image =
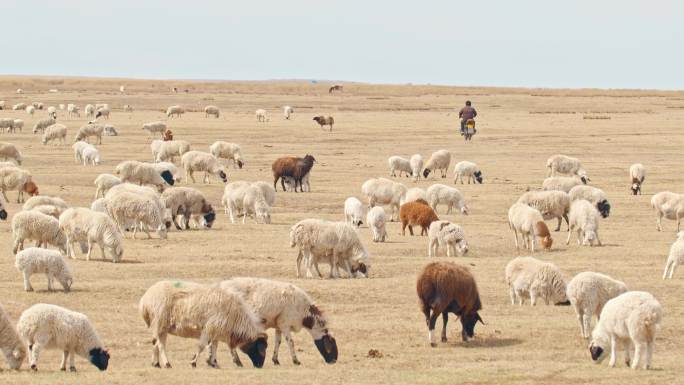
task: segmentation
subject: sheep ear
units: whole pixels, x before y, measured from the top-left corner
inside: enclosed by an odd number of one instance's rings
[[[486,325],[480,316],[479,314],[480,313],[476,314],[476,322],[478,321],[484,325]]]

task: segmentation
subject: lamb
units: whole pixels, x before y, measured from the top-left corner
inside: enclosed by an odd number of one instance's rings
[[[569,230],[569,223],[568,214],[570,210],[570,198],[568,194],[562,191],[528,191],[519,198],[517,203],[522,203],[536,209],[541,213],[544,220],[555,218],[559,221],[555,231],[560,231],[562,220],[565,219]]]
[[[408,189],[401,203],[402,204],[409,202],[412,202],[420,199],[424,200],[428,200],[427,199],[426,191],[420,188],[415,187],[417,188],[412,188]]]
[[[466,178],[469,185],[472,179],[474,185],[476,181],[480,184],[484,183],[482,173],[479,167],[475,163],[467,161],[461,161],[455,165],[454,174],[454,185],[459,181],[463,184],[463,177],[467,177]]]
[[[569,192],[570,200],[574,201],[579,199],[583,199],[588,201],[595,205],[603,218],[607,218],[610,214],[610,210],[611,206],[607,199],[607,195],[601,189],[591,186],[579,185],[572,188]]]
[[[355,197],[350,197],[345,200],[344,209],[345,223],[349,223],[357,227],[359,227],[363,224],[362,220],[363,216],[363,205],[361,201]]]
[[[677,232],[680,232],[680,222],[683,217],[684,219],[684,195],[666,191],[664,192],[660,192],[654,195],[651,200],[651,205],[656,212],[657,228],[658,231],[662,231],[661,221],[664,216],[666,219],[677,220]]]
[[[209,105],[204,108],[205,116],[205,118],[208,118],[210,115],[213,116],[218,119],[220,115],[220,111],[218,107],[211,105]]]
[[[95,165],[99,165],[101,162],[101,157],[98,149],[93,146],[88,146],[83,149],[81,153],[83,161],[83,166],[90,164]]]
[[[80,117],[79,107],[73,104],[68,104],[67,108],[68,116],[69,118],[76,117]]]
[[[432,222],[439,220],[439,219],[434,210],[430,207],[426,201],[421,199],[417,201],[405,203],[400,208],[400,217],[402,224],[402,236],[405,236],[405,229],[408,225],[410,235],[413,236],[413,225],[419,225],[421,228],[421,235],[428,235],[428,230]]]
[[[290,106],[284,106],[283,108],[284,116],[286,120],[290,120],[291,117],[294,112],[294,109]]]
[[[507,264],[505,271],[505,280],[509,288],[509,293],[512,306],[518,302],[521,307],[526,298],[530,298],[532,306],[536,306],[537,300],[540,297],[547,305],[551,302],[557,305],[568,305],[571,303],[567,300],[566,289],[566,284],[558,267],[551,263],[542,261],[531,257],[516,257]]]
[[[228,182],[224,167],[219,163],[218,159],[211,154],[199,151],[189,151],[181,156],[181,164],[187,176],[189,176],[193,183],[196,183],[193,174],[196,171],[204,171],[204,177],[203,179],[204,183],[209,183],[209,174],[213,175],[218,178],[224,183]]]
[[[91,119],[95,118],[95,106],[91,104],[87,104],[86,106],[85,104],[84,110],[87,119]]]
[[[278,351],[283,334],[287,342],[292,360],[295,365],[301,364],[296,355],[294,344],[291,334],[298,332],[303,328],[307,330],[314,339],[314,343],[325,362],[331,364],[336,362],[338,353],[336,340],[328,331],[328,323],[326,318],[306,292],[300,288],[289,283],[258,278],[242,277],[235,277],[229,280],[222,281],[220,285],[223,289],[240,293],[259,318],[263,320],[265,329],[275,328],[275,342],[272,362],[279,366]],[[236,353],[233,349],[232,356],[237,357]]]
[[[534,253],[534,248],[537,237],[540,237],[540,242],[544,250],[550,250],[553,242],[552,238],[540,212],[534,208],[521,203],[515,203],[510,208],[508,212],[509,227],[514,231],[516,249],[519,250],[518,237],[518,233],[521,233],[522,242],[524,247]]]
[[[169,141],[162,141],[159,145],[157,150],[155,162],[167,161],[174,162],[176,156],[180,157],[181,156],[190,150],[190,143],[186,141],[182,140],[173,140]]]
[[[55,140],[59,140],[59,143],[63,145],[66,143],[67,127],[61,124],[53,124],[46,128],[42,138],[42,144],[46,145],[47,143]]]
[[[361,188],[362,193],[367,197],[369,208],[371,208],[379,204],[382,205],[390,205],[391,211],[391,221],[396,221],[395,217],[399,212],[400,205],[407,192],[407,188],[402,184],[383,178],[373,178],[364,182]]]
[[[670,252],[668,257],[663,275],[663,280],[668,279],[666,278],[672,279],[674,273],[676,268],[680,263],[684,262],[684,231],[682,231],[677,234],[677,238],[670,248]]]
[[[317,116],[312,119],[312,120],[317,122],[321,127],[323,129],[326,125],[330,127],[330,133],[333,129],[334,121],[334,118],[331,116],[326,116],[320,115],[322,116]]]
[[[367,223],[372,232],[373,236],[373,242],[385,242],[387,235],[385,226],[386,222],[386,218],[385,213],[383,207],[377,206],[369,210],[366,217]]]
[[[652,356],[654,348],[656,334],[660,326],[663,310],[661,305],[651,293],[638,291],[630,291],[608,301],[603,308],[600,319],[592,333],[592,337],[589,347],[592,360],[598,364],[605,359],[605,353],[610,346],[611,356],[609,365],[614,368],[617,358],[617,350],[620,344],[625,350],[625,363],[633,369],[644,368],[648,370],[651,366]],[[634,353],[630,352],[634,345]]]
[[[166,114],[168,118],[172,118],[174,115],[178,118],[180,118],[183,113],[184,115],[185,111],[181,106],[175,105],[170,107],[166,110]]]
[[[469,215],[469,209],[465,202],[462,194],[458,189],[442,184],[433,184],[427,189],[426,193],[427,201],[432,208],[436,213],[438,204],[443,203],[447,205],[447,210],[446,214],[450,214],[454,206],[458,208],[463,215]]]
[[[418,180],[420,178],[420,174],[423,167],[424,162],[422,156],[419,154],[415,154],[413,155],[412,155],[409,161],[414,182]]]
[[[203,193],[196,189],[188,187],[171,187],[162,193],[161,198],[166,208],[170,210],[173,222],[177,230],[183,230],[176,220],[178,215],[183,215],[184,219],[184,229],[190,229],[189,224],[191,217],[195,217],[195,222],[199,225],[197,222],[197,216],[201,216],[207,228],[211,228],[214,222],[216,216],[213,208]]]
[[[15,370],[19,370],[27,354],[25,343],[22,342],[16,330],[15,326],[2,306],[0,306],[0,349],[3,353],[10,369]]]
[[[67,358],[70,362],[69,371],[76,371],[74,360],[76,354],[87,359],[101,371],[105,371],[108,366],[110,355],[103,345],[87,316],[55,305],[38,303],[32,306],[22,313],[17,324],[17,329],[20,336],[29,347],[29,362],[32,370],[36,371],[40,352],[44,349],[56,349],[63,352],[61,367],[62,372],[66,370]]]
[[[31,275],[42,273],[47,275],[48,285],[48,291],[53,291],[53,280],[56,279],[61,285],[65,292],[69,292],[73,282],[73,275],[59,252],[35,247],[29,247],[16,254],[15,266],[19,272],[23,273],[24,285],[24,290],[29,292],[34,290],[30,282]]]
[[[542,184],[542,190],[549,191],[563,191],[567,193],[574,187],[581,185],[586,184],[586,178],[582,177],[574,176],[570,177],[560,176],[556,176],[552,177],[549,177],[544,180]]]
[[[108,119],[111,111],[110,107],[107,105],[103,105],[105,106],[98,107],[96,111],[95,117],[96,119],[102,117]]]
[[[583,200],[578,200],[572,203],[569,216],[569,227],[568,236],[566,241],[566,245],[569,244],[573,230],[576,230],[578,244],[593,246],[595,242],[598,246],[602,245],[598,235],[599,223],[599,213],[593,205],[587,201]]]
[[[160,281],[149,288],[141,298],[139,304],[140,314],[153,335],[153,366],[171,368],[166,352],[166,342],[168,334],[186,338],[194,338],[199,340],[197,351],[194,355],[191,364],[195,368],[197,360],[204,349],[210,343],[207,364],[216,367],[216,350],[219,340],[227,343],[231,349],[238,347],[249,356],[254,366],[258,368],[262,367],[265,360],[267,344],[265,335],[259,319],[240,294],[232,290],[223,289],[218,285],[201,285],[193,282],[175,281]]]
[[[47,247],[48,243],[57,247],[66,255],[66,237],[59,227],[59,221],[53,217],[36,211],[19,211],[12,219],[13,247],[12,252],[14,256],[19,250],[23,250],[23,244],[25,240],[36,240],[36,246]]]
[[[269,119],[267,111],[263,109],[258,109],[255,111],[255,115],[258,122],[265,122],[269,121]]]
[[[104,135],[109,136],[118,136],[118,132],[117,128],[113,125],[109,124],[105,124],[104,127]]]
[[[50,126],[56,123],[56,119],[52,117],[47,117],[49,118],[42,119],[37,122],[34,126],[32,131],[34,135],[35,134],[39,132],[39,131],[44,133],[45,129]]]
[[[252,184],[245,191],[245,195],[243,199],[243,224],[245,224],[248,217],[253,217],[256,223],[271,224],[270,207],[261,188]]]
[[[167,238],[167,230],[171,225],[172,221],[167,215],[166,209],[161,200],[153,190],[149,190],[150,194],[131,191],[128,184],[122,184],[112,188],[105,196],[105,205],[110,216],[119,227],[122,234],[126,227],[133,225],[134,229],[133,234],[133,239],[135,239],[139,227],[146,233],[149,239],[152,239],[148,229],[156,230],[159,237],[162,240]]]
[[[24,123],[24,121],[20,119],[14,119],[13,122],[13,127],[11,128],[11,132],[16,132],[18,129],[21,133],[23,131]]]
[[[96,137],[96,144],[102,144],[102,137],[104,130],[104,126],[100,124],[93,123],[89,123],[81,127],[80,127],[74,141],[84,141],[88,142],[88,138],[92,136]]]
[[[2,167],[0,170],[0,190],[5,200],[9,202],[9,200],[6,194],[7,191],[18,191],[17,199],[17,203],[24,203],[24,193],[27,192],[30,196],[38,195],[37,187],[32,182],[32,176],[28,171],[14,167]]]
[[[211,154],[217,158],[224,158],[230,160],[233,165],[233,169],[237,165],[241,170],[244,164],[243,159],[241,153],[241,149],[239,145],[234,143],[230,143],[221,141],[216,141],[211,145],[209,149]]]
[[[388,160],[390,172],[390,176],[397,177],[396,172],[399,171],[399,176],[401,176],[402,172],[405,173],[407,177],[412,173],[411,165],[409,160],[398,156],[391,156]]]
[[[437,346],[434,334],[437,318],[442,314],[443,324],[441,339],[443,343],[447,342],[447,336],[446,329],[449,311],[460,318],[462,329],[461,335],[464,342],[474,337],[474,330],[477,322],[484,323],[479,313],[482,307],[477,285],[473,275],[466,267],[449,262],[433,262],[425,266],[418,277],[416,287],[419,300],[429,330],[428,341],[433,348]]]
[[[637,163],[630,166],[631,188],[633,195],[642,194],[641,190],[641,186],[644,180],[646,175],[646,171],[644,166],[641,163]]]
[[[222,200],[222,204],[224,205],[224,212],[230,216],[231,223],[236,224],[236,216],[244,215],[243,205],[246,192],[250,186],[250,182],[240,181],[225,184]]]
[[[151,137],[155,134],[153,133],[158,133],[163,137],[164,132],[167,130],[167,126],[164,122],[160,121],[153,121],[155,122],[151,122],[144,124],[143,123],[142,130],[147,130]]]
[[[146,184],[154,185],[161,191],[168,185],[173,186],[175,182],[172,173],[167,170],[160,172],[157,170],[153,164],[131,160],[119,163],[115,169],[115,174],[119,176],[122,182],[137,183],[141,185]]]
[[[13,132],[14,130],[14,126],[15,120],[11,118],[0,118],[0,133],[4,133],[5,129],[9,130],[7,131],[9,132]]]
[[[93,147],[93,146],[86,142],[82,141],[76,141],[72,146],[73,151],[74,149],[74,154],[76,163],[80,163],[83,162],[83,152],[86,148]]]
[[[434,152],[426,164],[422,174],[426,179],[432,170],[441,170],[441,178],[446,178],[449,165],[451,159],[451,155],[449,151],[442,149]]]
[[[317,160],[311,155],[307,154],[304,158],[294,157],[282,157],[275,160],[272,165],[272,170],[274,178],[273,186],[276,191],[278,179],[285,177],[292,177],[295,181],[295,187],[294,191],[297,192],[297,185],[299,185],[301,191],[303,192],[302,181],[303,177],[308,174]],[[284,178],[281,182],[282,189],[285,190]]]
[[[60,198],[43,195],[31,197],[27,200],[22,207],[22,210],[26,211],[31,210],[37,206],[46,205],[50,205],[55,206],[63,210],[65,210],[69,207],[65,201]]]
[[[431,223],[428,232],[428,256],[431,257],[437,256],[439,247],[445,248],[447,257],[455,256],[457,249],[459,254],[463,255],[467,253],[468,249],[468,245],[465,239],[465,235],[463,229],[459,225],[451,223],[447,221],[438,220]]]
[[[121,179],[111,174],[101,174],[95,179],[94,183],[96,187],[95,199],[106,196],[105,195],[112,187],[122,183]]]
[[[589,338],[592,315],[596,315],[600,319],[601,312],[606,302],[627,291],[626,285],[622,282],[603,274],[592,272],[583,272],[576,275],[567,285],[567,296],[575,311],[580,325],[581,334],[583,338]]]
[[[579,159],[560,154],[554,155],[548,158],[546,166],[548,168],[547,177],[551,176],[555,176],[558,174],[574,175],[585,178],[589,181],[586,171],[582,167],[581,163]]]
[[[21,153],[14,144],[5,142],[0,142],[0,157],[6,161],[8,160],[12,160],[18,164],[16,165],[21,165],[23,160],[22,154]]]
[[[294,178],[290,177],[283,177],[285,186],[285,191],[291,192],[294,191],[296,183]],[[311,190],[309,177],[311,173],[308,173],[303,176],[301,181],[302,189],[305,192],[310,192]]]
[[[63,231],[67,239],[67,256],[75,258],[73,243],[78,242],[82,245],[87,244],[87,251],[86,260],[89,261],[92,254],[93,248],[96,244],[100,247],[102,259],[106,259],[105,248],[111,254],[113,264],[121,261],[123,254],[123,236],[119,229],[111,218],[107,214],[91,210],[87,208],[69,208],[60,215],[59,222],[60,229]]]
[[[35,112],[35,107],[33,106],[27,106],[25,110],[28,115],[33,116]]]

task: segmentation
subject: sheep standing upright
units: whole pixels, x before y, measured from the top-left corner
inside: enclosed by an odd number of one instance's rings
[[[14,144],[5,142],[0,142],[0,157],[6,161],[11,159],[18,164],[16,165],[21,165],[23,160],[22,154],[21,153]]]
[[[51,141],[58,140],[60,144],[64,145],[66,141],[67,129],[66,125],[58,124],[54,124],[46,128],[41,141],[44,145]]]
[[[12,322],[2,306],[0,304],[0,349],[4,354],[5,358],[10,369],[15,370],[19,369],[27,355],[26,345],[21,340],[16,330],[14,323]]]
[[[684,218],[684,195],[674,193],[668,191],[660,192],[654,195],[651,200],[651,205],[656,212],[656,227],[658,231],[662,231],[661,219],[664,217],[668,219],[677,221],[677,232],[679,232],[681,219]]]
[[[580,326],[582,338],[589,338],[592,314],[599,318],[604,305],[609,300],[627,291],[626,285],[622,282],[603,274],[592,272],[583,272],[578,274],[568,283],[566,292],[569,300],[575,310]]]
[[[677,238],[670,248],[670,252],[668,257],[663,275],[663,279],[672,279],[674,273],[676,268],[679,264],[684,263],[684,231],[681,231],[677,234]]]
[[[397,221],[396,217],[398,216],[400,206],[407,192],[407,188],[403,184],[384,178],[373,178],[364,182],[361,188],[362,193],[367,197],[369,209],[377,205],[389,205],[391,209],[391,221]]]
[[[610,214],[611,205],[609,203],[606,193],[602,190],[593,186],[581,185],[577,185],[568,192],[571,202],[579,199],[583,199],[588,201],[595,205],[597,210],[598,210],[603,218],[607,218]]]
[[[258,122],[266,122],[270,120],[267,112],[265,109],[258,109],[255,111],[255,115]]]
[[[210,147],[210,153],[217,158],[224,158],[230,160],[232,163],[234,168],[238,166],[241,170],[244,164],[241,152],[241,148],[238,144],[221,141],[215,141]]]
[[[243,224],[245,224],[248,217],[252,217],[256,223],[271,224],[270,207],[263,191],[259,186],[251,185],[245,191],[242,207],[243,207]]]
[[[451,159],[451,155],[449,151],[442,149],[434,152],[426,164],[422,174],[426,179],[432,170],[440,170],[442,178],[446,178]]]
[[[76,207],[67,209],[60,215],[59,222],[60,228],[64,233],[67,238],[67,256],[75,258],[73,243],[78,242],[81,244],[87,244],[87,251],[86,260],[89,261],[95,245],[100,246],[102,259],[106,259],[105,248],[109,251],[112,257],[112,262],[117,263],[122,259],[123,253],[123,236],[119,229],[109,215],[104,213],[94,211],[87,208]]]
[[[104,131],[105,126],[100,124],[94,123],[89,123],[80,127],[75,139],[76,142],[85,140],[87,143],[89,137],[94,136],[96,139],[96,144],[102,144],[102,138]]]
[[[587,174],[583,168],[579,159],[560,154],[549,157],[546,164],[547,170],[547,176],[555,176],[559,174],[583,176],[586,178]]]
[[[334,121],[334,118],[331,116],[326,116],[320,115],[322,116],[317,116],[312,119],[317,122],[320,126],[323,129],[326,125],[330,127],[330,133],[333,129]]]
[[[304,158],[294,157],[283,157],[275,160],[272,165],[272,169],[274,180],[273,186],[276,191],[277,189],[277,183],[280,178],[281,182],[281,186],[285,192],[285,182],[283,177],[292,177],[295,181],[295,187],[294,191],[297,192],[297,185],[299,185],[301,193],[303,192],[302,181],[303,177],[309,173],[313,166],[316,160],[312,155],[307,154]]]
[[[420,178],[421,171],[423,167],[424,163],[423,157],[419,154],[416,154],[412,155],[409,161],[410,163],[412,176],[415,182],[416,181]]]
[[[453,208],[455,207],[459,209],[463,215],[469,215],[469,209],[465,202],[463,195],[458,189],[441,184],[433,184],[426,191],[426,199],[428,203],[433,210],[437,211],[437,206],[441,203],[448,205],[446,214],[450,214]]]
[[[189,187],[172,187],[165,190],[161,195],[161,199],[165,206],[170,211],[174,225],[179,230],[186,229],[190,229],[189,223],[191,218],[194,217],[197,227],[199,228],[198,216],[202,217],[204,224],[207,228],[211,228],[215,220],[215,211],[203,193],[196,189]],[[184,219],[182,228],[176,220],[178,215],[182,215]]]
[[[286,120],[290,120],[290,119],[294,113],[294,108],[288,105],[289,106],[284,106],[283,109],[284,116]]]
[[[570,198],[568,194],[562,191],[529,191],[525,193],[518,199],[517,203],[522,203],[534,208],[540,212],[545,220],[557,218],[558,222],[557,227],[554,231],[560,231],[562,221],[564,218],[569,227],[569,223],[568,214],[570,210]]]
[[[204,108],[205,116],[206,119],[210,116],[214,116],[217,120],[220,116],[220,111],[218,107],[213,105],[209,105]]]
[[[36,240],[36,246],[42,246],[47,247],[48,243],[58,247],[62,253],[66,254],[66,246],[67,242],[66,237],[59,227],[59,221],[53,217],[36,211],[22,211],[14,215],[11,225],[14,243],[12,253],[16,254],[19,250],[23,250],[23,245],[25,240]]]
[[[632,164],[629,169],[630,173],[631,183],[632,183],[631,188],[633,195],[642,194],[641,187],[642,184],[645,179],[646,174],[646,170],[644,166],[640,163]]]
[[[396,172],[399,171],[399,176],[401,176],[403,172],[407,178],[412,172],[411,166],[409,160],[399,156],[391,156],[388,160],[390,172],[390,176],[397,177]]]
[[[184,115],[185,111],[182,107],[177,105],[174,105],[167,108],[166,112],[167,118],[171,118],[175,117],[180,118],[183,113]]]
[[[152,121],[154,122],[149,122],[142,125],[142,130],[148,131],[148,132],[151,138],[155,133],[159,133],[162,138],[164,136],[164,132],[167,131],[167,124],[161,121]]]

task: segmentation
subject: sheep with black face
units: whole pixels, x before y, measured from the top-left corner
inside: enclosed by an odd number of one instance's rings
[[[467,161],[463,161],[455,164],[454,177],[455,175],[454,182],[460,181],[462,185],[464,176],[470,185],[472,179],[474,185],[476,180],[479,184],[483,184],[483,176],[481,171],[479,167],[475,163]]]

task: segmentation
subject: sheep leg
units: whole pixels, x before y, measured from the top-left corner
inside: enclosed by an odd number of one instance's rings
[[[276,329],[275,332],[274,350],[272,358],[274,365],[280,365],[280,363],[278,359],[278,355],[280,343],[281,343],[282,333],[280,329]]]
[[[515,242],[516,250],[519,250],[518,235],[517,230],[514,228],[512,228],[514,232],[514,238]]]
[[[206,330],[203,330],[198,341],[198,346],[197,351],[193,357],[191,361],[191,365],[194,369],[197,365],[197,360],[209,342],[209,338]]]
[[[610,367],[614,367],[616,363],[617,357],[617,341],[615,335],[611,336],[611,355],[610,359],[609,364]],[[636,358],[635,361],[637,361]]]
[[[588,339],[591,328],[591,320],[592,314],[586,313],[585,313],[583,315],[583,324],[582,322],[583,328],[583,336]]]
[[[446,343],[447,341],[447,327],[448,317],[448,313],[449,312],[446,311],[442,312],[443,325],[441,337],[441,341],[442,343]]]
[[[515,305],[516,303],[516,298],[517,296],[515,291],[513,287],[511,286],[509,289],[509,296],[511,301],[511,305]]]
[[[310,250],[306,249],[304,253],[304,257],[306,262],[307,270],[306,278],[313,278],[313,274],[312,274],[311,270],[313,263],[313,257]],[[320,271],[319,273],[319,278],[320,276]]]
[[[434,331],[436,324],[437,317],[441,314],[437,312],[433,312],[428,321],[429,335],[428,334],[430,344],[433,348],[437,346],[436,341],[435,343]]]
[[[48,291],[51,292],[53,291],[53,280],[54,278],[52,274],[48,272],[46,275],[47,277],[48,287]]]
[[[435,241],[436,240],[430,239],[428,245],[428,257],[433,257],[433,249]]]
[[[651,341],[647,342],[646,352],[646,356],[645,369],[650,369],[651,365],[653,351],[654,345],[654,341]]]
[[[95,242],[91,242],[93,241],[89,239],[88,242],[88,251],[86,257],[86,261],[90,261],[91,256],[94,243]]]
[[[562,222],[562,218],[560,217],[557,218],[558,222],[556,229],[554,231],[558,232],[559,231],[560,231],[561,226]]]
[[[217,364],[216,354],[218,343],[218,341],[214,340],[209,345],[209,356],[206,361],[209,366],[214,368],[218,368],[218,362]]]
[[[164,367],[167,368],[171,368],[171,365],[168,359],[166,352],[166,344],[167,334],[163,333],[165,334],[161,334],[156,338],[159,354],[161,359],[164,363]]]
[[[243,365],[238,355],[236,350],[233,348],[231,349],[231,353],[233,360],[234,364],[238,367],[243,367]]]
[[[528,234],[528,240],[530,247],[531,252],[534,253],[535,249],[534,249],[536,241],[536,236],[533,231],[531,234]]]
[[[672,279],[674,273],[678,265],[677,261],[674,261],[671,267],[670,273],[669,274],[669,278]]]
[[[662,231],[661,220],[663,215],[662,212],[658,211],[657,213],[656,220],[656,227],[657,231]]]
[[[31,287],[33,286],[30,284],[30,273],[27,271],[23,271],[24,283],[24,287],[25,291],[29,292],[35,290]]]
[[[75,353],[74,351],[70,351],[69,354],[69,370],[72,372],[76,372],[75,361]]]
[[[584,244],[584,242],[585,232],[581,229],[578,228],[577,233],[577,242],[580,246]]]
[[[595,231],[597,244],[598,246],[602,246],[602,244],[597,231],[596,233]]]
[[[298,255],[296,261],[296,274],[297,278],[300,278],[301,274],[301,270],[300,269],[301,263],[303,256],[301,249],[298,253]]]
[[[412,231],[412,226],[410,225],[408,225],[409,231],[411,236],[414,236],[413,229]]]
[[[102,260],[104,260],[106,259],[105,250],[104,244],[100,242],[97,242],[101,250],[101,256]],[[112,258],[113,262],[116,262],[115,258],[113,255]]]
[[[2,194],[6,202],[10,202],[10,201],[7,196],[4,189],[0,190],[2,191]]]
[[[641,342],[635,342],[634,345],[635,345],[635,349],[634,356],[631,367],[633,369],[637,369],[641,366],[642,362],[642,357],[644,353],[643,350],[643,343]]]
[[[296,355],[294,343],[291,333],[289,328],[284,328],[283,333],[289,349],[292,359],[293,364],[296,365],[300,365],[301,363],[298,359]]]
[[[65,350],[63,351],[62,360],[60,366],[60,370],[62,371],[66,371],[66,365],[68,358],[69,355],[69,351]]]
[[[570,231],[570,227],[569,220],[567,213],[566,214],[562,214],[564,215],[562,216],[566,223],[568,227],[568,231]],[[559,231],[560,229],[560,223],[562,223],[561,221],[559,224]]]
[[[566,242],[566,245],[569,245],[570,239],[571,241],[572,232],[570,231],[569,230],[568,235]],[[558,231],[557,229],[556,231]]]
[[[37,363],[41,350],[46,346],[50,339],[45,338],[40,334],[37,339],[31,345],[29,342],[29,355],[30,353],[29,360],[30,366],[33,371],[37,371]]]
[[[192,170],[186,170],[186,175],[187,173],[190,177],[193,183],[196,183],[196,181],[194,177],[193,172]]]

